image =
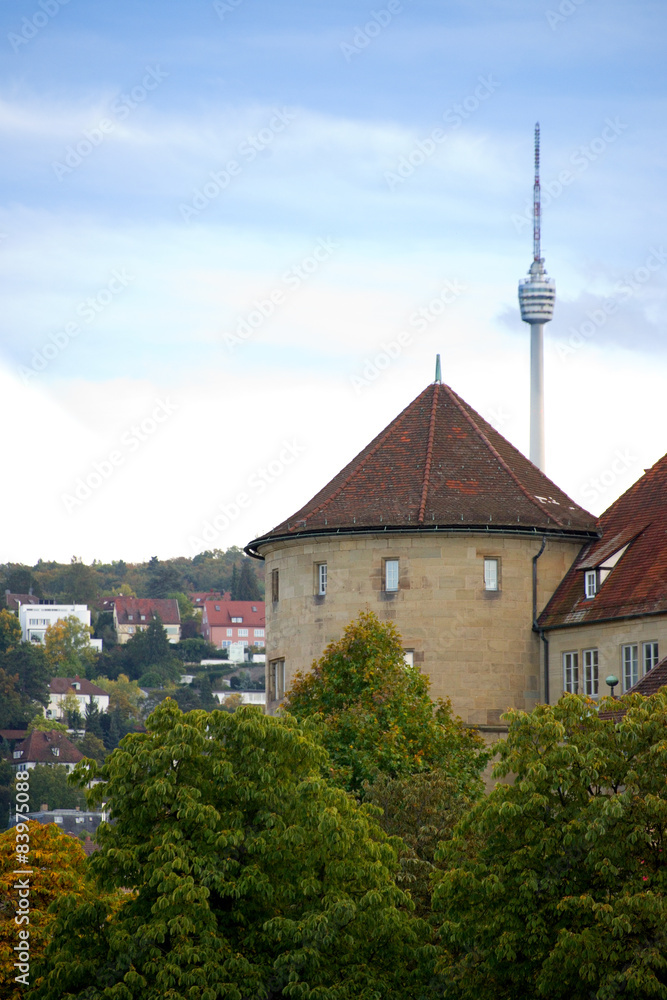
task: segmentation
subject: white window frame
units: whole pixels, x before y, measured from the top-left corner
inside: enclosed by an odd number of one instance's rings
[[[238,628],[237,631],[238,637],[248,637],[249,630],[246,628]]]
[[[395,558],[389,558],[384,560],[384,588],[386,592],[397,592],[399,589],[400,570],[399,563],[399,559]]]
[[[563,689],[565,693],[570,693],[579,694],[579,655],[578,651],[569,651],[563,653]]]
[[[327,566],[327,562],[317,563],[317,596],[325,596],[327,589],[327,577],[328,573]]]
[[[582,650],[583,666],[583,693],[589,697],[598,697],[599,693],[599,655],[597,647]]]
[[[658,642],[651,641],[642,643],[642,653],[643,671],[645,675],[658,664],[659,660],[659,646]]]
[[[621,647],[623,682],[623,690],[626,691],[639,681],[639,667],[638,644],[626,644]]]
[[[255,628],[254,631],[254,637],[264,637],[265,635],[265,629]]]
[[[497,557],[484,557],[484,590],[495,592],[499,590],[500,568],[500,559]]]
[[[587,570],[584,575],[585,595],[586,599],[591,599],[595,597],[597,592],[597,570]]]
[[[403,652],[404,659],[406,666],[410,667],[414,667],[414,649],[404,649]]]

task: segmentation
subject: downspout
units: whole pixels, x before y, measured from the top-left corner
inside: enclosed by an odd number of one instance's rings
[[[533,631],[538,633],[540,638],[544,645],[544,695],[545,703],[549,705],[549,642],[543,630],[539,628],[537,621],[537,561],[543,553],[546,545],[546,536],[543,536],[541,547],[539,551],[533,558],[533,574],[532,583],[533,589],[532,593],[533,601],[533,621],[532,625]]]

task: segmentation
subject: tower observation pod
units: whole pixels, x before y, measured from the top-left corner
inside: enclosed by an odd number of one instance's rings
[[[540,229],[541,204],[539,171],[540,163],[540,130],[538,122],[535,127],[535,171],[533,212],[534,232],[533,261],[529,269],[527,277],[519,282],[519,300],[522,320],[531,326],[531,384],[530,407],[530,459],[542,472],[545,468],[544,423],[544,379],[543,346],[544,324],[552,320],[555,301],[555,283],[546,273],[540,247],[541,234]]]

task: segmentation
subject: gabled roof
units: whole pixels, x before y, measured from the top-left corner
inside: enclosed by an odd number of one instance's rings
[[[480,528],[515,532],[536,531],[586,538],[596,535],[595,518],[573,501],[447,385],[432,383],[304,507],[264,536],[248,544],[246,551],[256,556],[263,541],[318,532],[401,529],[419,530]]]
[[[156,616],[160,617],[163,625],[180,624],[180,614],[177,599],[153,599],[149,598],[143,599],[118,595],[115,599],[114,609],[118,624],[141,624],[141,615],[145,615],[145,624],[149,624]]]
[[[206,601],[227,601],[231,600],[231,591],[226,591],[223,593],[211,590],[207,592],[189,592],[188,596],[195,607],[202,607]]]
[[[49,686],[49,690],[51,694],[64,694],[71,693],[77,695],[87,695],[104,696],[108,697],[108,693],[85,678],[76,676],[72,678],[56,677],[51,679]],[[79,687],[74,687],[75,682]]]
[[[206,601],[205,606],[203,620],[211,626],[225,626],[229,627],[234,626],[265,628],[265,601],[256,601]],[[242,622],[232,622],[232,618],[242,618]]]
[[[84,756],[63,733],[56,731],[45,732],[40,730],[34,729],[23,742],[17,745],[14,752],[21,751],[21,757],[16,759],[14,763],[18,761],[22,764],[27,763],[78,763]]]
[[[663,687],[667,686],[667,657],[666,657],[646,674],[632,687],[628,690],[627,694],[641,694],[645,696],[649,696],[655,694]]]
[[[602,537],[586,546],[565,577],[539,618],[537,623],[544,628],[560,627],[650,614],[667,613],[667,455],[665,455],[603,513],[599,520]],[[626,545],[627,549],[601,585],[593,598],[586,599],[584,589],[584,571],[602,566]]]

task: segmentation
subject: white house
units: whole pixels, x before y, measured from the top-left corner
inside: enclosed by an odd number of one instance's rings
[[[76,676],[72,678],[56,677],[51,679],[49,687],[50,700],[45,712],[46,718],[60,720],[63,715],[61,703],[69,694],[77,698],[80,715],[85,719],[86,706],[91,699],[101,713],[109,710],[109,694],[86,679]]]
[[[22,640],[43,644],[47,628],[60,620],[70,617],[75,617],[84,625],[89,627],[91,623],[91,616],[89,608],[85,605],[23,604],[19,606],[19,620],[22,630]],[[101,640],[90,639],[91,645],[101,651]]]

